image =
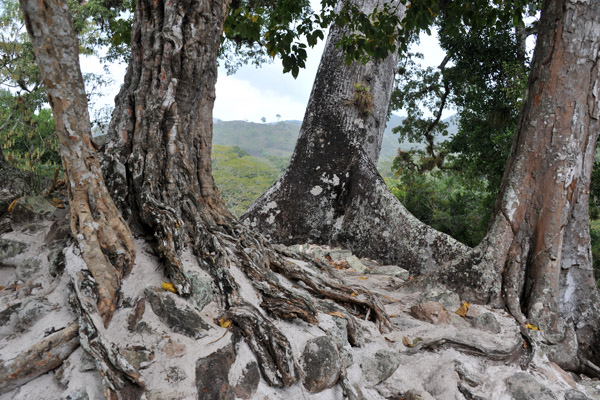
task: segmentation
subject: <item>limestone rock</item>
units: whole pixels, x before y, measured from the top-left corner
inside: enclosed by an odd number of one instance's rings
[[[0,238],[0,260],[5,260],[16,256],[24,252],[27,247],[28,246],[24,243],[12,240]]]
[[[573,389],[569,389],[565,394],[564,400],[569,400],[592,400],[591,399],[581,392],[577,390]]]
[[[119,351],[127,361],[138,370],[145,368],[154,360],[154,352],[148,349],[143,346],[129,346]]]
[[[448,310],[451,312],[455,312],[461,305],[460,297],[454,292],[448,290],[440,291],[435,290],[427,293],[422,296],[421,302],[436,302],[442,304],[446,310]]]
[[[39,269],[41,263],[39,259],[35,258],[27,258],[17,264],[16,273],[17,278],[23,280],[27,280],[35,274]]]
[[[303,382],[306,389],[313,393],[317,393],[322,391],[335,385],[339,378],[341,367],[341,362],[337,347],[329,337],[325,336],[321,336],[308,341],[304,349],[301,359],[304,372]]]
[[[235,394],[228,380],[229,371],[235,360],[234,347],[230,344],[224,348],[213,353],[205,358],[198,360],[196,364],[196,382],[198,397],[199,400],[235,400]]]
[[[172,294],[167,292],[160,292],[153,289],[145,289],[145,296],[150,304],[153,311],[159,318],[164,323],[168,326],[175,332],[197,339],[207,336],[207,331],[211,329],[210,325],[204,321],[198,312],[186,305],[178,305],[172,297]]]
[[[386,266],[381,266],[374,269],[373,273],[385,275],[393,277],[399,279],[403,280],[407,280],[410,274],[407,270],[397,266],[393,265],[384,265]]]
[[[357,273],[360,274],[368,274],[370,273],[370,269],[363,264],[359,258],[353,255],[346,257],[346,261],[350,267],[351,268]]]
[[[34,298],[30,298],[15,304],[0,312],[0,337],[4,337],[8,335],[23,332],[51,310],[51,306],[42,300]]]
[[[423,321],[429,322],[435,325],[448,324],[452,321],[449,314],[445,309],[441,303],[435,302],[427,301],[429,302],[422,303],[415,306],[411,307],[411,314],[416,318]]]
[[[189,299],[192,304],[200,311],[209,303],[211,302],[213,298],[212,281],[206,278],[201,278],[198,274],[192,273],[189,276],[191,284],[191,295]]]
[[[536,381],[533,377],[528,374],[523,372],[519,372],[509,377],[506,382],[508,389],[514,400],[544,400],[557,399],[553,392],[547,387]]]
[[[240,374],[236,380],[230,382],[237,397],[244,399],[251,399],[256,391],[260,380],[260,373],[257,361],[252,360],[244,365]]]
[[[52,277],[56,277],[60,276],[63,272],[66,266],[65,261],[65,256],[61,248],[57,248],[48,253],[47,257],[49,265],[49,272]]]
[[[489,312],[486,312],[472,319],[471,323],[474,328],[480,329],[488,332],[497,334],[501,332],[501,327],[494,314]]]
[[[384,381],[394,373],[400,364],[400,356],[395,352],[383,349],[379,349],[374,355],[374,357],[366,359],[361,366],[365,379],[370,384],[375,385]]]

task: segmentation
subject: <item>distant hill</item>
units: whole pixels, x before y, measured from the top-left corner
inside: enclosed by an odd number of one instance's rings
[[[262,158],[270,156],[279,157],[289,157],[293,152],[302,122],[295,120],[283,121],[276,123],[265,124],[242,121],[228,121],[214,120],[213,144],[219,145],[240,147],[251,155]],[[404,118],[396,115],[392,114],[387,124],[383,139],[380,157],[381,161],[388,161],[396,156],[399,146],[405,149],[419,147],[419,144],[399,143],[397,135],[392,133],[392,129],[401,124]],[[451,123],[450,133],[456,132],[456,125]]]

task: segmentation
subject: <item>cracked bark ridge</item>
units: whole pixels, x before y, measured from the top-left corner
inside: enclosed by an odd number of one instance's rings
[[[598,366],[600,354],[592,348],[599,348],[600,314],[599,298],[593,275],[588,224],[588,208],[589,186],[600,122],[598,59],[600,55],[600,3],[554,0],[544,3],[526,99],[489,232],[483,242],[466,257],[453,263],[450,268],[441,273],[447,282],[464,294],[470,294],[479,299],[487,299],[501,305],[503,300],[520,325],[529,322],[541,328],[545,342],[566,347],[567,320],[576,328],[580,345],[579,360],[574,363],[582,368],[586,360]],[[474,281],[479,281],[479,286],[468,288]],[[577,355],[571,353],[569,358],[577,360]]]
[[[285,285],[281,280],[283,275],[294,281],[305,282],[308,292],[347,302],[355,313],[370,314],[372,318],[383,322],[387,320],[382,306],[369,294],[351,297],[353,290],[333,281],[309,284],[312,278],[293,275],[278,251],[260,237],[243,226],[229,213],[220,197],[211,173],[212,113],[215,95],[214,91],[217,75],[217,52],[229,3],[215,0],[183,0],[150,2],[139,0],[136,5],[132,34],[132,55],[124,85],[116,99],[116,106],[109,130],[109,140],[104,149],[103,165],[111,195],[130,223],[142,232],[153,235],[168,277],[172,280],[180,295],[189,294],[190,286],[178,254],[187,245],[193,250],[201,267],[210,273],[220,293],[224,314],[230,317],[234,326],[250,343],[258,358],[264,362],[263,371],[270,385],[287,386],[298,380],[291,344],[268,318],[294,319],[299,318],[309,323],[316,323],[318,310],[311,296]],[[243,298],[235,269],[247,276],[262,300],[260,310]],[[318,291],[309,288],[324,285]]]
[[[85,90],[79,64],[78,45],[66,3],[60,0],[21,0],[20,4],[27,30],[31,38],[36,58],[54,115],[64,169],[68,184],[71,222],[71,229],[85,260],[97,283],[97,308],[106,326],[109,322],[115,310],[121,279],[133,266],[135,251],[131,234],[105,187],[98,159],[91,142],[91,132]]]
[[[414,218],[388,190],[376,169],[399,55],[395,53],[382,60],[371,60],[365,66],[361,63],[345,64],[343,51],[336,47],[337,42],[350,31],[343,27],[333,26],[329,34],[291,162],[284,175],[264,194],[252,206],[242,217],[243,222],[278,243],[289,244],[311,242],[346,247],[358,255],[401,266],[415,274],[432,270],[454,257],[465,253],[467,248],[446,235],[436,231]],[[353,2],[369,14],[378,3],[371,0],[358,0]],[[358,106],[354,97],[358,96],[369,96],[373,106],[366,110]],[[404,15],[404,7],[398,3],[397,11],[400,17]]]

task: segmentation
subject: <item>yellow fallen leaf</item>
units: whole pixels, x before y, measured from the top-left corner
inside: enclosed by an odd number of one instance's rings
[[[526,327],[531,330],[538,331],[539,331],[539,328],[536,326],[532,324],[528,323],[526,323]]]
[[[366,280],[369,278],[367,277],[359,276],[358,279]]]
[[[231,325],[231,321],[229,320],[224,319],[226,318],[221,318],[219,322],[219,325],[223,328],[227,329]]]
[[[470,306],[468,302],[465,301],[459,308],[456,312],[456,314],[462,317],[465,317],[467,313]]]
[[[173,284],[169,282],[163,282],[162,284],[162,288],[166,290],[170,291],[174,293],[177,293],[177,290]]]
[[[351,292],[351,296],[353,297],[358,295],[357,294],[353,292],[352,294]]]
[[[408,337],[404,336],[402,340],[403,345],[407,347],[413,347],[414,345],[410,340]]]
[[[12,211],[18,202],[20,198],[16,198],[18,199],[13,200],[8,207],[7,211],[9,212],[13,212]]]
[[[331,313],[327,313],[330,315],[342,318],[346,318],[345,317],[342,313],[338,312],[329,312]]]

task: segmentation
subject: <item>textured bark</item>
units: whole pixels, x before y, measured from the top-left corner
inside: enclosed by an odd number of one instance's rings
[[[60,366],[79,345],[79,340],[78,331],[79,327],[77,323],[72,323],[63,329],[40,341],[32,345],[30,348],[13,359],[0,362],[0,394],[8,392]]]
[[[239,223],[226,208],[217,191],[211,172],[212,111],[215,95],[214,89],[217,76],[217,52],[229,2],[213,0],[178,0],[166,2],[137,0],[132,36],[132,56],[124,84],[116,100],[116,105],[109,131],[109,141],[104,150],[104,165],[112,196],[125,215],[141,232],[153,234],[167,275],[173,282],[180,296],[190,292],[190,284],[178,256],[179,251],[188,245],[193,249],[201,266],[211,274],[221,294],[226,316],[249,343],[260,361],[264,379],[273,386],[289,386],[298,379],[297,367],[289,341],[263,313],[241,296],[238,282],[231,272],[231,266],[236,265],[247,275],[262,299],[260,306],[271,317],[291,320],[298,318],[313,324],[319,308],[312,298],[287,287],[277,278],[278,273],[294,281],[303,281],[311,293],[345,302],[352,312],[362,315],[368,314],[384,325],[388,322],[382,305],[369,295],[351,297],[351,293],[362,293],[333,281],[316,280],[305,274],[298,274],[277,249]]]
[[[32,41],[37,60],[53,112],[60,143],[60,149],[68,185],[71,222],[71,229],[82,252],[82,256],[97,283],[97,309],[105,324],[109,323],[116,306],[121,279],[132,268],[135,252],[130,231],[119,213],[105,187],[98,159],[91,142],[91,131],[84,85],[79,66],[78,45],[66,3],[60,0],[22,0],[20,4],[27,29]]]
[[[317,74],[296,147],[287,171],[242,217],[244,223],[280,243],[316,242],[343,246],[360,255],[399,265],[415,273],[429,271],[467,250],[465,246],[423,224],[414,218],[387,189],[375,166],[378,160],[398,58],[396,53],[383,60],[373,60],[364,65],[360,63],[345,64],[343,51],[336,47],[336,43],[349,32],[346,28],[334,26],[330,32]],[[368,14],[378,3],[372,0],[354,1]],[[401,17],[405,8],[398,4],[398,12]]]
[[[547,342],[560,343],[567,338],[569,328],[578,330],[582,359],[593,357],[596,364],[600,362],[598,340],[600,308],[598,294],[593,277],[588,222],[588,201],[590,180],[597,137],[600,129],[599,78],[598,62],[600,46],[600,3],[559,0],[551,0],[544,4],[526,99],[489,232],[483,242],[469,256],[458,261],[442,273],[451,284],[474,298],[499,304],[504,300],[510,311],[521,324],[529,322],[540,327]]]

